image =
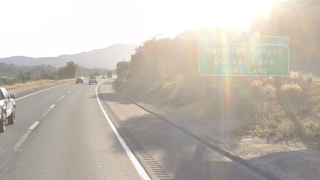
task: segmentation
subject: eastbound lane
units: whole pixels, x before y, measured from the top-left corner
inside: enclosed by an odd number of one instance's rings
[[[0,179],[141,179],[107,122],[97,102],[95,94],[95,89],[96,85],[87,85],[85,84],[78,87],[71,92],[68,90],[63,94],[55,95],[55,102],[65,95],[43,119],[35,131],[33,131],[21,146],[19,151],[14,154],[11,159],[0,172]],[[49,104],[44,110],[48,109],[53,104]],[[42,103],[37,106],[43,106]],[[46,98],[45,94],[42,98]]]

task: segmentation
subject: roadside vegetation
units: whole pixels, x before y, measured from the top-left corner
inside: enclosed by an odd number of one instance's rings
[[[320,66],[318,59],[302,56],[290,62],[290,75],[282,78],[281,89],[275,89],[274,77],[205,77],[198,75],[198,45],[202,43],[214,42],[221,43],[233,43],[252,44],[259,43],[263,36],[274,34],[288,34],[290,38],[290,53],[297,54],[319,54],[320,45],[317,41],[320,37],[316,32],[319,25],[312,23],[315,17],[313,13],[318,10],[310,4],[302,6],[292,6],[285,1],[281,2],[273,9],[272,18],[263,22],[272,24],[273,28],[272,32],[258,20],[252,25],[253,30],[249,34],[247,30],[215,28],[185,31],[172,38],[163,38],[159,35],[141,44],[128,62],[118,62],[117,67],[118,79],[115,84],[116,88],[128,93],[133,92],[133,96],[140,97],[146,101],[151,101],[164,106],[183,106],[191,103],[196,104],[206,113],[206,118],[202,121],[212,121],[227,116],[239,117],[249,125],[247,131],[254,135],[265,138],[281,139],[298,136],[310,139],[316,144],[320,144],[320,83],[311,73],[318,74],[319,70],[315,68]],[[285,22],[277,21],[291,15],[292,9],[297,8],[294,12],[301,13],[297,18],[287,18]],[[311,36],[307,40],[301,35],[306,31]],[[295,26],[300,22],[308,25],[301,27]]]
[[[54,82],[60,80],[72,79],[78,76],[88,77],[91,76],[99,76],[107,73],[108,69],[95,68],[91,69],[86,68],[79,66],[71,61],[67,62],[66,66],[59,68],[54,67],[49,65],[33,66],[17,66],[13,64],[0,63],[0,86],[13,87],[17,87],[17,83],[20,86],[31,85],[40,83],[45,83]]]

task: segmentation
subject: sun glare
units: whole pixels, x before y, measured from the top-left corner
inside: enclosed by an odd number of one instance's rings
[[[253,19],[259,16],[267,16],[271,7],[275,2],[277,0],[225,0],[223,1],[217,1],[211,5],[213,11],[208,11],[212,13],[211,18],[212,19],[211,23],[206,24],[206,26],[219,26],[228,28],[239,27],[247,27]],[[198,14],[201,14],[200,10]],[[204,20],[207,22],[209,20]]]
[[[216,13],[214,13],[220,16],[219,21],[215,22],[217,26],[230,27],[246,27],[252,20],[258,16],[267,16],[271,7],[275,2],[277,0],[240,0],[242,1],[236,0],[226,0],[224,1],[218,1],[217,6],[219,6],[220,7]]]
[[[144,5],[144,9],[148,23],[151,29],[169,37],[173,37],[182,31],[188,29],[199,29],[205,27],[218,27],[216,26],[227,28],[246,28],[254,18],[261,16],[268,15],[270,9],[276,0],[215,0],[209,1],[205,0],[189,1],[178,1],[164,0],[160,3],[156,3],[153,1],[147,1]]]

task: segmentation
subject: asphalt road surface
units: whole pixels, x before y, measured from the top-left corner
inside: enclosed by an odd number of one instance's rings
[[[242,179],[247,180],[264,178],[250,170],[210,149],[155,117],[119,95],[112,88],[112,79],[99,79],[98,83],[106,81],[99,86],[84,84],[68,84],[49,89],[18,100],[16,114],[16,124],[7,126],[5,132],[0,134],[0,179],[128,179],[179,179],[184,180],[219,179],[227,180]],[[99,97],[98,102],[96,91]]]

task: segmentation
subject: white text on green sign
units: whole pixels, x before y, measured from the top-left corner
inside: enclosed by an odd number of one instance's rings
[[[264,36],[263,39],[263,43],[266,44],[277,44],[288,45],[289,43],[289,37],[287,36]]]
[[[198,54],[198,70],[200,75],[207,76],[287,76],[289,73],[289,50],[287,46],[281,45],[253,44],[222,44],[204,43],[199,45]]]

